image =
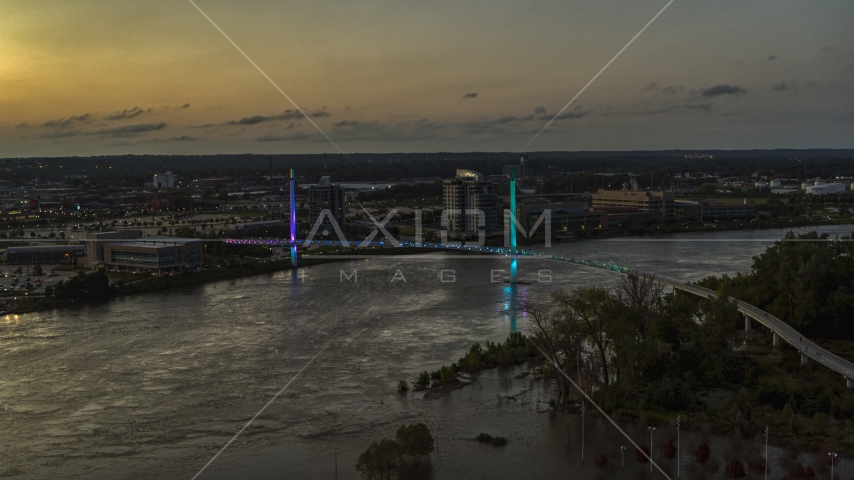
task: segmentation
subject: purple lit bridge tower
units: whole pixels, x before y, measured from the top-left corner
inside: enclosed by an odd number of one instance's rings
[[[291,260],[292,266],[296,267],[298,262],[297,259],[297,251],[296,236],[297,232],[296,215],[296,203],[295,180],[295,173],[294,169],[290,169],[290,238],[289,238],[291,245]]]

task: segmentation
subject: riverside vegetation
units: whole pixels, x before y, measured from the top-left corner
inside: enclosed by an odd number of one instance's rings
[[[582,387],[608,414],[626,421],[673,428],[676,414],[680,414],[683,428],[695,432],[688,442],[697,469],[711,475],[722,469],[729,478],[742,478],[747,472],[764,473],[765,459],[759,445],[766,425],[774,442],[785,450],[777,462],[791,479],[812,478],[828,469],[821,454],[812,464],[799,462],[804,451],[854,453],[854,392],[848,391],[838,375],[813,363],[801,368],[796,350],[787,347],[772,349],[770,331],[743,332],[743,317],[728,297],[735,296],[771,312],[820,343],[825,336],[854,340],[854,245],[847,236],[837,240],[813,233],[797,236],[790,233],[755,258],[750,274],[703,279],[699,284],[719,291],[719,298],[703,299],[683,293],[667,293],[651,279],[624,275],[611,289],[596,286],[553,292],[549,305],[524,304],[522,308],[529,314],[530,338],[516,332],[501,343],[476,344],[457,362],[433,372],[422,372],[413,383],[417,389],[456,379],[456,374],[533,360],[554,385],[558,398],[552,404],[557,410],[576,405],[574,387],[537,352],[534,342]],[[709,447],[709,435],[722,435],[729,441],[723,462],[713,456]],[[673,438],[666,438],[656,451],[667,457]],[[645,463],[646,457],[637,452],[638,462]]]
[[[417,468],[422,461],[427,460],[434,449],[434,439],[428,427],[423,423],[399,426],[394,440],[386,438],[374,442],[360,455],[355,468],[362,478],[366,480],[391,480],[400,476],[400,469],[407,466]]]

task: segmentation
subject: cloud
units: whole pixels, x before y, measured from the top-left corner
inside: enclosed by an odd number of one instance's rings
[[[101,129],[85,133],[87,135],[96,135],[117,138],[132,137],[144,133],[160,130],[167,127],[167,124],[162,122],[158,124],[140,124],[128,125],[120,127]]]
[[[709,103],[696,105],[687,104],[679,106],[671,106],[659,109],[651,110],[646,110],[636,111],[632,112],[632,115],[654,115],[670,113],[675,111],[679,109],[688,110],[700,110],[704,111],[711,112],[712,108],[712,104]]]
[[[836,50],[836,47],[834,46],[824,46],[826,47],[822,47],[821,50],[824,51],[828,52]]]
[[[534,109],[534,113],[537,115],[541,115],[546,113],[546,109],[544,107],[540,106],[539,106]]]
[[[254,125],[260,123],[276,120],[299,120],[304,119],[303,113],[297,110],[287,109],[280,115],[266,116],[258,115],[250,117],[245,117],[237,121],[233,120],[225,122],[223,125]],[[308,114],[309,117],[316,118],[328,117],[330,115],[325,106]]]
[[[446,128],[449,124],[442,122],[428,121],[425,117],[415,122],[414,129],[419,130],[437,130]]]
[[[216,124],[212,124],[208,123],[210,124],[199,125],[186,127],[192,129],[210,128],[216,126]]]
[[[530,115],[525,117],[510,116],[506,116],[498,118],[494,122],[498,124],[504,124],[516,122],[521,122],[530,121],[534,119],[534,115]]]
[[[479,93],[474,92],[470,93],[464,94],[462,98],[466,99],[467,98],[475,98],[479,95],[477,94]]]
[[[790,88],[788,84],[784,81],[774,84],[771,88],[776,91],[784,91],[789,89]]]
[[[78,116],[72,116],[67,118],[63,118],[56,120],[49,121],[41,125],[43,127],[50,127],[67,128],[75,124],[80,123],[89,123],[91,120],[91,115],[88,113]]]
[[[704,97],[714,97],[722,95],[738,95],[743,94],[748,91],[736,85],[723,84],[719,84],[702,91],[701,95]]]
[[[131,119],[136,117],[145,113],[150,113],[153,109],[150,108],[146,110],[138,107],[134,107],[131,109],[127,109],[105,117],[102,119],[111,121],[120,120]]]
[[[662,89],[661,91],[664,93],[677,93],[677,91],[682,89],[685,87],[680,86],[672,85],[674,86],[669,86]]]
[[[772,55],[766,58],[767,61],[775,61],[778,57],[776,55]]]
[[[291,141],[302,140],[306,139],[310,137],[310,135],[302,133],[294,133],[289,135],[284,135],[268,134],[257,138],[256,141],[263,142],[268,142]]]
[[[26,122],[22,122],[22,123],[14,127],[15,128],[20,129],[27,128],[31,128],[31,126]]]
[[[346,120],[340,121],[333,124],[334,129],[347,133],[364,133],[377,132],[384,129],[384,127],[380,122],[376,121]]]
[[[712,108],[712,104],[708,103],[707,104],[687,105],[683,105],[682,107],[683,109],[694,110],[701,110],[709,112],[711,112]]]
[[[646,86],[641,89],[643,91],[656,91],[658,88],[658,84],[653,82],[651,82]]]
[[[187,103],[180,107],[175,107],[178,109],[187,109],[191,107],[191,104],[189,103]]]
[[[147,140],[146,143],[157,143],[180,142],[188,142],[197,141],[201,138],[188,136],[184,135],[186,136],[174,137],[163,139],[159,138],[155,139]]]
[[[40,135],[40,138],[49,138],[54,139],[59,138],[63,138],[81,135],[83,135],[86,133],[78,130],[61,130],[63,129],[50,132],[46,132]]]
[[[567,112],[557,116],[554,120],[559,120],[576,119],[581,118],[587,116],[590,112]],[[540,117],[540,119],[551,119],[548,117]]]

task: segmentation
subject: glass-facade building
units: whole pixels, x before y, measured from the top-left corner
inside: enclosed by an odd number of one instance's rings
[[[160,274],[172,272],[179,272],[189,268],[198,268],[202,262],[202,241],[197,239],[169,237],[144,237],[132,241],[122,242],[112,242],[104,244],[104,264],[110,269],[133,271],[148,271]]]

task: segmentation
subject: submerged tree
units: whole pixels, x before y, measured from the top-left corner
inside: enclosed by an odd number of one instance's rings
[[[401,426],[396,433],[396,440],[400,447],[402,453],[409,458],[412,462],[417,464],[420,458],[428,456],[434,449],[434,440],[428,428],[423,422],[406,426]]]
[[[356,468],[363,479],[368,480],[391,480],[397,476],[397,470],[401,464],[401,449],[396,441],[388,439],[384,439],[372,443],[367,450],[362,453],[357,461]]]

